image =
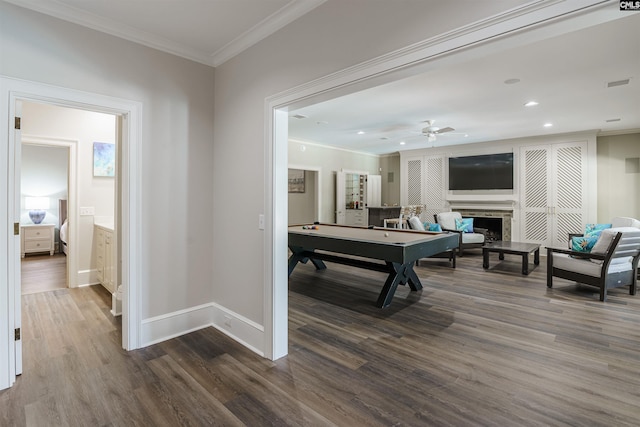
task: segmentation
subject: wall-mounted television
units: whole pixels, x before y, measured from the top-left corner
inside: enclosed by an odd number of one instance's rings
[[[456,157],[449,157],[449,190],[498,190],[513,189],[514,183],[514,178],[513,153],[500,153],[496,154]]]

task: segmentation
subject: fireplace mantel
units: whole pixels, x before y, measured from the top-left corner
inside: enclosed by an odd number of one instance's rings
[[[476,209],[499,210],[505,210],[510,211],[514,210],[517,201],[513,195],[485,195],[481,196],[467,195],[449,195],[445,198],[452,210],[465,209]]]
[[[490,210],[509,211],[513,211],[515,207],[515,201],[492,201],[492,202],[476,200],[461,200],[453,201],[449,200],[449,206],[451,210],[456,211],[462,209],[477,209]]]

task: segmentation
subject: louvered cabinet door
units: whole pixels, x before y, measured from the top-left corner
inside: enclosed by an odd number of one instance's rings
[[[416,205],[423,204],[423,160],[421,156],[420,158],[411,158],[407,159],[406,168],[406,178],[405,182],[407,183],[406,192],[407,190],[406,201],[403,205]]]
[[[552,182],[554,186],[552,206],[553,224],[554,228],[552,246],[567,246],[568,233],[580,233],[584,228],[586,215],[585,211],[586,191],[586,157],[587,145],[579,143],[559,144],[552,147]]]
[[[446,206],[445,193],[446,195],[445,182],[445,156],[433,156],[425,158],[425,169],[424,202],[426,209],[422,219],[433,223],[435,214],[445,211]]]
[[[540,147],[523,147],[521,154],[521,181],[522,185],[521,204],[521,230],[520,234],[525,242],[536,243],[544,245],[549,241],[553,230],[549,208],[552,198],[550,182],[551,160],[551,152],[548,146]]]
[[[521,148],[521,181],[522,185],[521,206],[521,235],[526,242],[537,243],[546,246],[566,247],[569,233],[577,233],[584,229],[586,198],[586,161],[587,143],[571,143]]]

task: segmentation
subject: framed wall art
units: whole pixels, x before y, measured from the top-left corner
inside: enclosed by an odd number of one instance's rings
[[[93,142],[93,177],[115,177],[115,144],[99,142]]]
[[[305,181],[304,170],[294,169],[288,169],[288,193],[305,193]]]

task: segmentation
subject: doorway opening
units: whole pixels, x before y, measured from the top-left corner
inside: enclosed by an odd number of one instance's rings
[[[30,294],[68,288],[70,273],[68,258],[70,244],[67,239],[69,192],[71,149],[62,141],[47,141],[23,136],[21,143],[22,148],[20,181],[22,210],[20,217],[21,233],[21,295]],[[29,210],[35,207],[47,208],[40,211]],[[40,200],[43,206],[37,205]]]
[[[21,238],[21,254],[24,268],[25,261],[39,272],[41,278],[46,264],[53,264],[53,269],[47,277],[48,286],[42,288],[60,287],[62,279],[66,282],[63,287],[75,287],[101,283],[114,296],[108,306],[113,314],[119,314],[120,310],[115,306],[118,271],[116,263],[112,262],[105,267],[105,253],[97,253],[102,244],[95,239],[94,225],[110,226],[109,232],[114,235],[115,215],[117,199],[116,187],[118,163],[115,155],[118,139],[115,115],[58,106],[50,104],[24,101],[22,105],[21,132],[22,136],[20,214],[20,224],[25,231]],[[68,260],[66,274],[54,274],[60,261],[42,258],[38,266],[34,264],[31,255],[42,254],[42,245],[37,237],[33,243],[26,236],[27,232],[34,234],[36,229],[53,227],[52,256]],[[43,198],[47,206],[40,224],[35,225],[29,216],[27,203],[34,195]],[[112,236],[109,240],[112,255],[107,260],[117,260],[116,239]],[[112,157],[104,164],[105,156],[97,156],[96,148],[110,147],[105,151]],[[30,293],[29,289],[22,288],[22,294]],[[24,243],[32,244],[27,250]],[[57,135],[52,137],[41,135]]]
[[[111,115],[116,117],[116,131],[120,148],[116,154],[119,167],[116,204],[114,219],[119,233],[117,241],[119,258],[116,262],[121,272],[118,282],[122,284],[122,347],[126,350],[132,350],[140,347],[141,333],[140,295],[141,277],[140,265],[141,229],[140,211],[141,199],[141,122],[142,102],[123,99],[22,80],[0,77],[0,96],[5,100],[2,112],[8,119],[3,123],[12,125],[10,129],[5,128],[8,142],[9,167],[6,174],[7,221],[14,224],[13,230],[19,230],[19,222],[21,205],[19,182],[21,129],[20,124],[22,102],[34,102]],[[17,331],[21,330],[20,259],[20,237],[17,231],[11,235],[3,234],[7,241],[6,286],[0,286],[10,302],[4,309],[0,308],[0,317],[7,319],[8,330],[16,330],[16,340],[2,333],[2,340],[8,348],[0,354],[0,364],[5,370],[0,377],[0,388],[10,387],[22,370],[22,342]]]

